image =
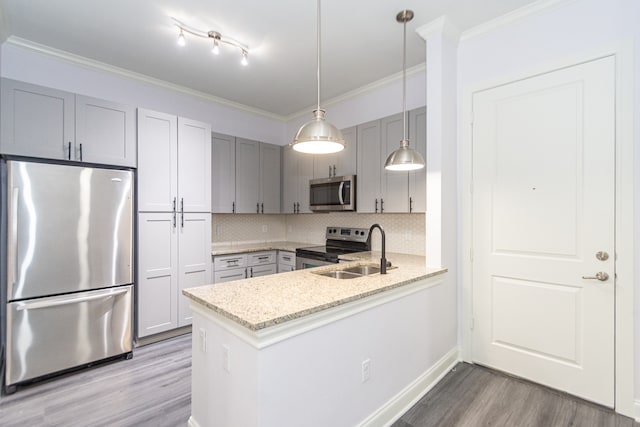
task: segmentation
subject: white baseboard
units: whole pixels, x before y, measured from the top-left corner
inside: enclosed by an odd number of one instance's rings
[[[414,405],[429,391],[460,361],[458,348],[453,348],[434,365],[404,389],[359,424],[358,427],[390,426]]]
[[[634,402],[634,417],[636,422],[640,422],[640,399],[635,399]]]

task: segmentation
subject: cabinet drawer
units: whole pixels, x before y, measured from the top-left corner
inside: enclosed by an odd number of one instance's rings
[[[247,268],[237,268],[235,269],[227,269],[220,271],[214,271],[214,283],[221,283],[228,282],[236,280],[241,280],[247,278]]]
[[[295,253],[287,251],[279,251],[278,254],[278,264],[281,265],[286,265],[295,267],[296,260],[296,256]]]
[[[269,275],[274,274],[276,274],[277,270],[276,264],[271,264],[269,265],[263,265],[250,267],[249,270],[250,277],[257,277]]]
[[[269,264],[276,264],[276,251],[266,251],[262,252],[251,253],[247,255],[248,259],[248,266],[255,266]]]
[[[293,271],[295,270],[295,266],[280,264],[278,264],[278,273],[281,273]]]
[[[247,254],[236,254],[234,255],[222,256],[218,256],[214,257],[213,266],[216,272],[228,269],[233,269],[247,266]]]

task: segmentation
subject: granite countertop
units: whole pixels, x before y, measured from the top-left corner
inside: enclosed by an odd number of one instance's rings
[[[295,252],[297,248],[302,247],[315,246],[312,244],[299,242],[281,241],[277,241],[275,242],[260,242],[252,243],[230,244],[227,243],[223,244],[212,244],[211,254],[214,256],[235,254],[240,253],[255,252],[273,250],[278,250]]]
[[[347,268],[351,266],[380,262],[380,252],[364,252],[348,255],[349,262],[236,281],[198,287],[182,290],[185,296],[234,321],[252,331],[256,331],[315,313],[327,309],[446,272],[446,268],[425,268],[425,258],[421,256],[393,253],[388,253],[387,258],[396,268],[389,269],[386,275],[375,274],[347,280],[342,280],[318,275],[313,273]]]

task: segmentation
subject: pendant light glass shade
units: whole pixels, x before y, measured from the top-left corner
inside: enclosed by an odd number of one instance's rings
[[[304,124],[298,131],[291,145],[294,150],[299,152],[313,154],[327,154],[339,152],[344,149],[345,143],[341,132],[334,126],[325,120],[325,111],[320,108],[320,43],[321,37],[320,4],[320,0],[317,0],[317,107],[313,112],[314,119]]]
[[[407,133],[406,100],[406,23],[413,19],[414,13],[410,10],[403,10],[397,14],[396,19],[398,23],[403,23],[403,138],[400,142],[400,147],[389,155],[385,164],[385,169],[392,171],[408,171],[421,169],[426,165],[423,156],[418,152],[410,148]]]
[[[338,152],[344,149],[344,140],[341,131],[324,119],[325,110],[314,110],[314,119],[304,124],[298,131],[293,143],[293,149],[300,152],[314,154],[328,154]]]

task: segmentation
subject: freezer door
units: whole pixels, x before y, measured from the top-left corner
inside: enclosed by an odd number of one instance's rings
[[[74,292],[132,283],[133,200],[133,183],[131,171],[15,161],[7,161],[7,202],[8,206],[7,279],[9,301]]]
[[[132,285],[103,290],[82,292],[74,294],[8,303],[7,310],[6,381],[7,386],[102,359],[130,352],[132,348]]]

